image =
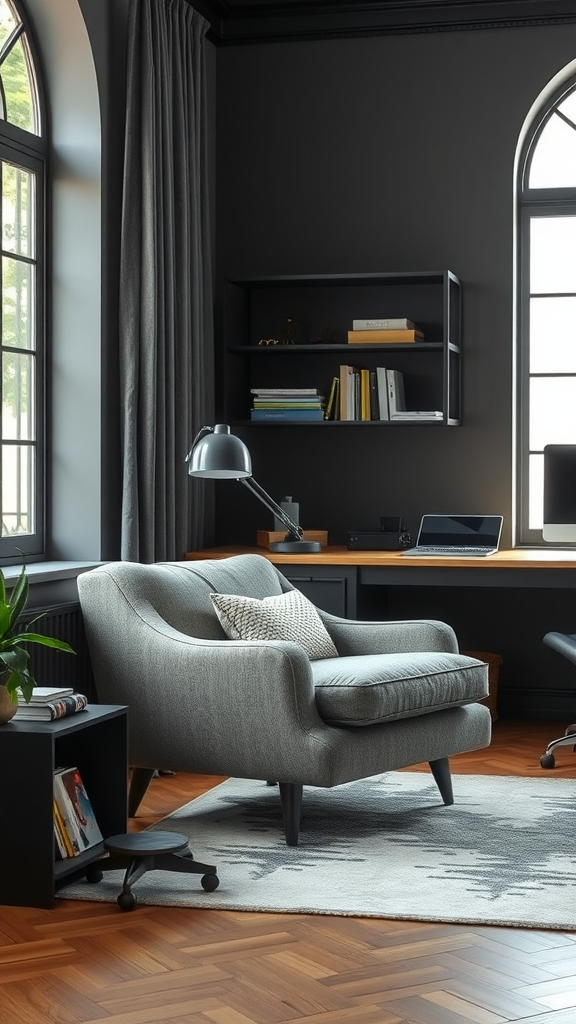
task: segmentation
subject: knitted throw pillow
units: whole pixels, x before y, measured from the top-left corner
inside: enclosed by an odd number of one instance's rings
[[[267,597],[261,600],[243,596],[211,593],[210,598],[223,629],[229,639],[252,640],[283,640],[292,641],[302,647],[310,660],[338,657],[338,652],[315,607],[300,591],[295,590],[276,596]]]

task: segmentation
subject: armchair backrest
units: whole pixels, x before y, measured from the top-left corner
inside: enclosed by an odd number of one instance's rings
[[[219,560],[187,561],[145,564],[130,562],[111,562],[88,571],[78,578],[78,587],[84,618],[89,634],[98,627],[98,622],[114,620],[116,612],[122,617],[120,606],[125,604],[144,622],[159,627],[164,622],[178,632],[201,639],[222,640],[225,636],[209,597],[211,592],[243,595],[260,599],[279,594],[292,587],[267,559],[260,555],[246,554]]]

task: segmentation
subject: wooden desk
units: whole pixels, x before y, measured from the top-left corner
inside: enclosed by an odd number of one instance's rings
[[[318,554],[282,554],[271,552],[265,548],[236,545],[231,545],[185,553],[185,560],[221,558],[244,553],[254,553],[261,554],[277,565],[291,565],[308,564],[323,565],[364,566],[409,569],[416,566],[456,568],[485,568],[489,571],[503,568],[519,570],[538,569],[557,570],[576,569],[576,550],[526,549],[499,550],[496,554],[485,557],[404,557],[402,551],[352,551],[343,546],[326,546]]]

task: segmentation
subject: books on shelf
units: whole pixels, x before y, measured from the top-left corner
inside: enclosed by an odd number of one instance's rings
[[[324,416],[323,408],[304,409],[298,409],[280,408],[252,409],[250,413],[250,420],[258,422],[271,422],[294,421],[301,422],[322,420]]]
[[[55,805],[55,835],[59,849],[58,837],[62,838],[62,826],[68,841],[65,845],[67,850],[66,856],[74,856],[104,840],[79,771],[77,767],[58,768],[54,773],[53,784]]]
[[[328,420],[337,418],[337,414],[339,406],[339,388],[340,382],[338,376],[334,376],[330,388],[323,419]]]
[[[395,420],[414,421],[434,421],[443,419],[443,413],[439,410],[432,410],[428,411],[422,410],[413,411],[406,410],[395,412],[391,418]]]
[[[311,396],[322,396],[322,392],[315,388],[287,388],[281,387],[279,388],[255,388],[251,389],[251,394],[262,397],[267,396],[284,396],[288,397]]]
[[[368,344],[366,343],[385,344],[412,343],[425,340],[423,332],[417,329],[373,329],[371,330],[349,330],[347,333],[348,344]]]
[[[18,703],[18,707],[14,717],[14,721],[50,721],[62,718],[82,711],[86,709],[88,702],[86,695],[70,693],[71,695],[50,701],[41,700],[37,702],[33,700],[28,703]]]
[[[324,418],[324,393],[315,388],[291,389],[273,389],[255,388],[250,391],[253,396],[252,407],[250,417],[252,421],[269,420],[315,420]]]
[[[406,406],[404,388],[404,380],[403,375],[400,371],[393,369],[387,369],[386,373],[387,377],[389,412],[390,419],[393,419],[395,413],[406,411]]]
[[[377,380],[379,421],[390,420],[389,409],[387,371],[385,367],[377,367],[375,371]]]
[[[417,330],[419,329],[415,323],[408,319],[404,318],[374,318],[370,319],[353,319],[352,324],[353,331],[362,330],[393,330],[412,329]]]

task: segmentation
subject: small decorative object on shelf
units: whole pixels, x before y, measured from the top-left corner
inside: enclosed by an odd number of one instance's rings
[[[283,324],[279,331],[277,338],[260,339],[259,345],[293,345],[298,343],[298,336],[299,332],[297,322],[291,314],[287,314]]]
[[[6,698],[1,701],[0,724],[4,724],[14,716],[18,708],[19,690],[26,702],[30,701],[36,681],[29,671],[30,654],[22,644],[39,644],[70,653],[75,653],[68,644],[60,640],[29,631],[30,626],[44,616],[45,612],[36,616],[25,626],[20,625],[19,620],[27,605],[29,592],[29,584],[25,565],[23,565],[20,575],[8,598],[4,575],[0,569],[0,698]]]
[[[337,340],[332,329],[327,326],[321,328],[317,335],[310,338],[310,344],[336,344]]]

